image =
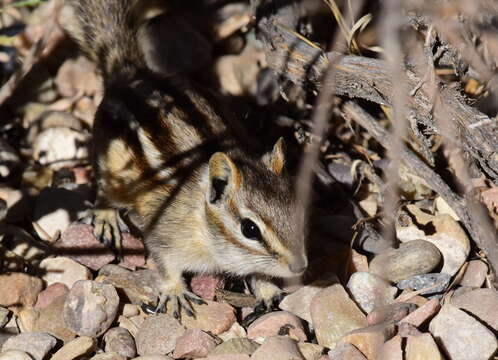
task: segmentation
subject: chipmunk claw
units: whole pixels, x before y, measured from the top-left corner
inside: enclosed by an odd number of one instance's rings
[[[170,302],[171,304],[171,313],[176,319],[181,320],[181,314],[182,310],[190,317],[195,317],[195,310],[192,305],[193,302],[198,305],[207,304],[203,299],[193,293],[189,291],[184,291],[182,294],[176,295],[162,294],[159,298],[159,300],[154,312],[156,313],[163,312],[165,313],[167,309],[167,303]]]

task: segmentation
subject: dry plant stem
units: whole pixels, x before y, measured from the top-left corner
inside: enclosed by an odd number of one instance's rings
[[[388,68],[385,61],[358,56],[342,55],[336,52],[326,52],[304,40],[274,20],[258,23],[259,37],[263,43],[268,64],[277,74],[290,80],[296,84],[305,87],[313,86],[318,89],[324,87],[321,79],[330,62],[335,63],[335,79],[327,86],[333,86],[335,95],[343,95],[353,98],[362,98],[379,104],[392,106],[393,86]],[[432,115],[433,107],[433,98],[427,84],[423,84],[413,97],[408,98],[407,108],[416,121],[425,124],[437,133],[463,145],[465,151],[469,153],[492,180],[498,183],[498,124],[483,113],[467,104],[458,91],[442,86],[438,89],[442,100],[446,105],[450,116],[458,125],[460,136],[459,140],[451,138],[452,134],[446,134],[438,129]],[[409,90],[415,88],[420,82],[420,77],[407,69],[403,75],[403,81]]]
[[[482,207],[465,200],[454,192],[443,180],[443,179],[418,157],[411,149],[404,147],[400,153],[400,156],[413,173],[423,178],[428,185],[430,187],[440,195],[457,214],[474,241],[485,253],[489,261],[491,269],[495,275],[498,268],[498,244],[496,238],[496,234],[486,220],[486,215],[482,211]],[[369,114],[359,105],[352,101],[346,101],[342,107],[343,115],[348,120],[354,121],[364,128],[384,147],[388,149],[390,145],[390,138],[388,132]],[[471,207],[478,207],[481,214],[478,218],[472,214],[476,211]]]
[[[383,45],[386,56],[390,59],[387,63],[392,75],[393,92],[398,95],[392,99],[392,120],[391,118],[392,131],[390,135],[391,141],[391,145],[388,149],[388,155],[392,162],[385,173],[386,181],[386,188],[384,206],[384,215],[386,222],[389,226],[384,227],[384,237],[394,244],[395,240],[394,227],[395,215],[397,212],[397,203],[399,199],[398,186],[400,181],[399,174],[399,170],[401,163],[400,155],[403,147],[404,147],[403,140],[406,135],[406,109],[405,105],[408,94],[405,83],[403,80],[403,58],[400,43],[399,32],[402,25],[400,13],[401,13],[401,4],[396,0],[386,0],[384,4],[385,21],[381,27],[382,33]]]

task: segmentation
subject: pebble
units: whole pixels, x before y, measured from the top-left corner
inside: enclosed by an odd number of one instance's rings
[[[133,359],[131,360],[174,360],[170,357],[165,355],[146,355],[144,356],[140,356]]]
[[[407,289],[418,290],[434,286],[437,286],[429,290],[423,292],[419,295],[424,295],[430,298],[441,298],[443,293],[447,288],[451,280],[451,276],[447,274],[443,273],[432,273],[430,274],[416,275],[409,278],[405,280],[400,281],[397,285],[399,289]]]
[[[274,336],[266,339],[264,343],[251,355],[251,360],[266,360],[270,359],[275,360],[305,360],[305,359],[300,352],[296,342],[290,338],[285,336]]]
[[[99,280],[104,283],[113,285],[121,295],[122,299],[133,304],[150,303],[154,303],[157,298],[157,292],[155,288],[157,278],[156,273],[150,270],[146,270],[130,271],[117,265],[110,264],[103,267],[99,272]]]
[[[183,358],[193,358],[204,357],[208,355],[217,345],[217,341],[210,335],[203,331],[199,329],[187,329],[183,335],[179,337],[176,341],[175,348],[172,357],[176,359]]]
[[[115,259],[115,256],[112,251],[93,236],[93,228],[89,225],[78,223],[74,223],[65,230],[62,234],[60,240],[55,243],[56,248],[63,254],[95,271],[98,270]]]
[[[89,360],[127,360],[127,358],[116,353],[100,353],[90,358]]]
[[[222,277],[217,275],[194,275],[191,280],[190,285],[193,293],[207,300],[214,300],[216,294],[216,290],[224,287],[224,281]]]
[[[428,333],[424,333],[424,334],[408,336],[407,341],[405,352],[405,356],[406,360],[423,360],[427,359],[434,360],[444,360],[432,336]]]
[[[252,323],[247,330],[247,337],[250,339],[255,340],[259,338],[265,338],[278,335],[287,335],[297,341],[306,341],[307,337],[300,319],[291,313],[286,311],[276,311],[265,314]]]
[[[317,293],[313,299],[311,305],[311,311],[312,323],[317,337],[318,343],[323,346],[332,348],[341,337],[350,331],[364,327],[366,324],[366,320],[365,316],[353,301],[349,297],[342,285],[336,284],[324,289]]]
[[[18,315],[18,320],[24,330],[22,331],[31,331],[46,332],[51,334],[65,342],[69,341],[77,335],[67,327],[63,317],[63,309],[67,295],[63,294],[55,298],[45,307],[37,309],[28,309],[21,311]]]
[[[245,338],[234,338],[217,345],[216,348],[209,354],[213,355],[230,354],[244,354],[251,355],[257,350],[260,345],[256,342],[252,340]]]
[[[374,308],[389,304],[393,301],[398,289],[392,286],[385,280],[377,275],[366,272],[356,272],[349,279],[347,286],[353,298],[360,308],[366,313],[370,313]]]
[[[400,223],[399,220],[396,224],[396,234],[400,241],[405,242],[424,240],[432,243],[438,248],[444,260],[442,268],[440,272],[445,273],[451,276],[455,275],[467,259],[470,251],[470,241],[460,224],[449,215],[445,214],[434,216],[424,212],[414,205],[408,205],[405,209],[410,214],[403,217],[408,221]],[[425,229],[420,227],[430,227],[431,231],[426,234]],[[415,218],[416,224],[411,220],[411,216]]]
[[[388,360],[403,360],[402,340],[401,336],[397,335],[391,339],[385,342],[381,348],[377,359]]]
[[[440,307],[440,303],[438,299],[431,299],[425,304],[403,318],[400,322],[405,322],[413,325],[414,326],[419,327],[430,319],[439,311]]]
[[[38,226],[35,229],[40,238],[46,241],[52,241],[57,232],[63,232],[70,227],[71,222],[81,218],[89,208],[87,202],[89,199],[89,194],[86,194],[81,191],[74,191],[62,188],[45,187],[38,196],[33,213],[33,218]],[[73,247],[71,243],[71,247],[68,251],[67,257],[72,252],[78,251],[79,247]],[[95,251],[86,256],[95,256]]]
[[[378,307],[376,308],[367,315],[367,321],[368,325],[374,325],[382,323],[392,322],[396,323],[405,318],[410,312],[414,311],[418,307],[414,304],[405,302],[395,303]]]
[[[399,248],[387,251],[374,257],[370,263],[370,271],[391,282],[398,282],[415,275],[426,274],[437,267],[441,259],[441,255],[437,247],[427,241],[421,240],[414,240],[407,243],[401,244]]]
[[[71,167],[83,162],[87,159],[89,154],[88,149],[89,136],[86,132],[77,131],[67,127],[58,126],[49,128],[39,133],[36,137],[33,143],[33,159],[42,165],[47,166],[54,170],[59,170],[65,167]]]
[[[132,304],[126,303],[128,304],[124,304],[123,308],[122,315],[129,318],[130,317],[135,316],[140,314],[140,308],[138,305]]]
[[[96,337],[102,335],[110,326],[116,317],[120,300],[115,288],[111,285],[87,280],[80,280],[74,284],[67,297],[63,310],[63,314],[66,325],[73,331],[81,336],[85,336]]]
[[[469,360],[488,359],[494,354],[498,347],[498,343],[494,334],[488,329],[463,311],[450,304],[444,304],[435,318],[430,322],[429,327],[430,332],[444,351],[451,360]]]
[[[245,354],[222,354],[218,355],[210,355],[206,358],[202,358],[202,359],[203,360],[248,360],[250,359],[249,355]],[[200,360],[202,360],[201,359],[197,359]]]
[[[409,323],[405,322],[402,322],[398,324],[398,335],[402,337],[403,338],[414,335],[419,335],[422,333],[415,326]]]
[[[300,342],[296,345],[298,345],[299,350],[306,360],[319,360],[322,356],[324,352],[325,348],[324,347],[317,344],[304,342]]]
[[[169,315],[165,314],[158,314],[160,315],[149,316],[141,325],[135,340],[136,340],[137,353],[140,355],[157,354],[168,354],[174,350],[177,339],[185,333],[185,329],[176,319]]]
[[[60,296],[65,295],[69,293],[69,288],[64,284],[56,282],[48,286],[46,289],[39,293],[35,307],[37,309],[42,309],[48,307],[54,300]]]
[[[491,289],[477,289],[451,298],[451,304],[473,315],[488,325],[496,331],[498,331],[498,291]]]
[[[110,329],[105,333],[104,338],[105,345],[104,350],[108,353],[115,353],[127,358],[132,358],[136,356],[136,348],[135,341],[129,331],[121,327],[115,327]]]
[[[0,306],[21,308],[26,307],[32,307],[36,302],[37,297],[43,288],[43,284],[42,279],[22,273],[8,273],[0,275]]]
[[[94,350],[96,344],[96,340],[90,337],[84,336],[75,338],[67,343],[54,354],[51,360],[72,360],[80,357],[84,355],[89,353]]]
[[[334,275],[324,279],[320,279],[308,285],[302,287],[293,293],[288,295],[280,302],[279,307],[281,309],[289,312],[305,320],[310,324],[312,321],[310,309],[312,301],[316,294],[320,292],[325,287],[339,282],[338,278]]]
[[[1,307],[0,308],[0,328],[3,328],[8,322],[10,318],[11,312],[7,308]]]
[[[25,352],[24,351],[14,350],[10,350],[0,353],[0,360],[33,360],[33,358]]]
[[[202,305],[192,304],[196,313],[196,317],[182,316],[181,322],[186,328],[191,329],[197,328],[215,335],[221,334],[231,328],[232,325],[236,322],[235,309],[231,306],[225,303],[214,302],[207,300],[207,304]],[[171,313],[171,308],[169,303],[167,313]]]
[[[57,339],[51,335],[46,333],[36,332],[29,332],[25,333],[22,333],[18,335],[10,337],[2,346],[2,351],[13,350],[18,350],[23,351],[30,355],[34,360],[43,360],[54,346],[56,345]]]
[[[354,346],[346,342],[342,342],[344,343],[340,343],[331,350],[328,353],[329,358],[335,360],[367,360],[367,358]]]
[[[479,288],[483,285],[486,278],[488,271],[488,267],[486,263],[480,260],[471,260],[468,265],[462,278],[459,283],[462,286],[476,287]]]
[[[146,318],[145,314],[142,313],[138,315],[128,318],[120,315],[118,318],[118,325],[128,330],[132,336],[136,339],[140,326],[142,325]]]
[[[247,336],[246,330],[237,322],[235,322],[228,330],[218,335],[219,338],[226,342],[227,341],[231,339],[238,338],[246,338]]]
[[[344,335],[340,341],[349,343],[355,346],[368,360],[372,360],[376,359],[383,344],[395,335],[395,326],[392,324],[380,324],[378,325],[370,326],[363,328],[354,330]]]
[[[66,285],[70,289],[77,280],[92,280],[93,277],[89,269],[73,260],[66,257],[57,257],[53,258],[47,258],[41,261],[39,266],[41,270],[45,272],[41,278],[46,281],[47,285],[51,285],[55,283],[61,283]]]

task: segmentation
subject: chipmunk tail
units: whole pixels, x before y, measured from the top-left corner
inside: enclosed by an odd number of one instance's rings
[[[139,43],[143,32],[143,26],[150,18],[158,15],[163,10],[160,1],[146,0],[66,0],[61,16],[61,23],[70,36],[77,41],[87,56],[97,63],[106,82],[112,82],[122,78],[128,79],[140,69],[146,67],[145,60]]]

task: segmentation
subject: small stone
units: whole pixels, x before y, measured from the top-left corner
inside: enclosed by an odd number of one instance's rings
[[[477,289],[461,295],[452,297],[451,300],[451,304],[473,315],[488,325],[496,331],[498,331],[498,292],[492,289]]]
[[[367,315],[367,321],[368,325],[376,325],[381,323],[394,322],[394,323],[398,322],[407,316],[410,312],[414,311],[418,307],[414,304],[410,303],[394,303],[392,304],[386,305],[376,308]]]
[[[63,283],[70,289],[77,280],[92,280],[93,278],[89,269],[73,260],[66,257],[56,257],[54,258],[49,258],[42,260],[39,266],[41,270],[45,272],[41,279],[46,281],[48,286],[56,283]]]
[[[449,215],[445,214],[434,216],[426,213],[414,205],[408,205],[404,208],[407,213],[402,218],[407,221],[397,221],[396,226],[396,233],[399,240],[405,243],[407,242],[424,240],[432,243],[438,248],[443,258],[443,266],[440,272],[451,276],[455,275],[467,259],[470,251],[470,240],[459,223]],[[431,229],[431,232],[426,232],[427,227]],[[432,271],[432,269],[424,272],[426,273]],[[403,279],[399,278],[396,282]]]
[[[365,316],[353,301],[349,297],[341,284],[335,284],[324,289],[317,293],[313,299],[311,305],[311,313],[312,321],[319,344],[323,346],[333,348],[338,340],[345,334],[350,331],[364,327],[366,324],[366,320]]]
[[[351,248],[351,267],[352,265],[351,273],[360,272],[368,272],[368,261],[366,256],[359,253],[355,250]]]
[[[14,336],[10,338],[4,343],[2,347],[2,351],[13,350],[18,350],[23,351],[30,355],[35,360],[43,360],[54,346],[56,345],[57,339],[51,335],[46,333],[34,332],[29,333],[22,333],[18,335]]]
[[[205,305],[192,304],[196,314],[196,317],[182,316],[181,322],[186,328],[191,329],[197,328],[215,335],[217,335],[226,331],[236,322],[235,309],[231,306],[225,303],[214,302],[207,300]],[[171,313],[171,307],[168,302],[168,309],[167,313]]]
[[[84,280],[80,280],[74,284],[68,295],[64,306],[63,313],[64,319],[67,326],[76,333],[81,336],[85,336],[96,337],[102,335],[110,326],[116,317],[120,300],[115,288],[111,285],[99,283],[94,281]]]
[[[233,338],[218,345],[209,355],[233,354],[244,354],[251,355],[258,349],[260,345],[256,342],[246,338]]]
[[[26,353],[27,352],[16,350],[10,350],[0,353],[0,360],[33,360],[33,358]]]
[[[89,360],[127,360],[127,358],[123,356],[116,353],[100,353],[90,358]]]
[[[301,353],[304,357],[307,360],[319,360],[320,358],[323,354],[325,349],[324,347],[317,344],[310,343],[304,342],[300,342],[297,344]]]
[[[147,269],[146,270],[130,271],[117,265],[110,264],[103,267],[99,272],[99,280],[104,283],[113,285],[116,288],[122,299],[133,304],[150,303],[154,303],[157,298],[156,281],[157,283],[157,273]]]
[[[431,300],[402,319],[401,322],[405,322],[411,324],[416,327],[418,327],[423,324],[434,316],[440,308],[439,300],[435,299],[431,299]]]
[[[315,295],[328,286],[340,282],[336,276],[331,276],[330,278],[318,280],[308,285],[302,287],[293,293],[288,295],[280,302],[279,307],[281,309],[289,312],[311,323],[312,321],[310,309],[311,303]]]
[[[132,336],[129,331],[121,327],[110,328],[105,334],[104,337],[105,346],[104,350],[108,353],[115,353],[127,358],[132,358],[136,356],[136,347],[135,342]]]
[[[146,318],[145,314],[141,313],[139,315],[128,318],[123,316],[119,316],[118,318],[118,322],[119,326],[124,328],[129,331],[132,336],[136,339],[138,335],[139,329],[145,320]]]
[[[414,336],[413,335],[408,337],[407,342],[405,353],[406,353],[406,360],[423,360],[427,359],[434,360],[444,360],[432,336],[428,333],[418,335]]]
[[[270,359],[275,360],[305,360],[300,352],[296,342],[288,337],[284,336],[274,336],[266,339],[264,343],[251,355],[251,360],[266,360]]]
[[[219,355],[210,355],[206,358],[202,359],[203,360],[249,360],[250,358],[250,356],[246,354],[221,354]]]
[[[404,243],[397,249],[387,251],[374,257],[370,263],[370,271],[391,282],[398,282],[415,275],[425,274],[433,270],[440,263],[441,255],[437,247],[427,241],[419,240],[414,240],[407,243]]]
[[[471,260],[468,264],[467,268],[465,271],[463,278],[459,282],[461,286],[465,286],[474,287],[480,288],[484,283],[486,276],[488,272],[488,268],[487,264],[480,260]]]
[[[134,237],[131,233],[124,232],[122,235],[122,254],[123,258],[118,265],[135,271],[136,267],[141,267],[145,265],[145,250],[143,242],[138,238]]]
[[[250,339],[255,340],[259,338],[265,338],[278,335],[288,335],[296,341],[306,341],[307,337],[305,333],[300,319],[296,316],[286,311],[277,311],[265,314],[252,323],[247,330],[247,337]]]
[[[176,359],[183,358],[192,358],[205,357],[216,347],[217,343],[215,339],[210,335],[201,330],[197,329],[187,329],[185,333],[176,340],[175,350],[174,351],[172,357]]]
[[[469,315],[454,306],[449,304],[444,304],[437,316],[429,323],[429,330],[440,346],[445,351],[447,356],[452,360],[489,359],[496,351],[498,347],[498,343],[495,336],[492,332]]]
[[[409,278],[405,280],[400,281],[397,285],[399,289],[405,289],[420,290],[426,288],[431,288],[421,293],[421,295],[424,295],[430,298],[441,298],[443,293],[448,286],[451,279],[450,275],[443,273],[432,273],[430,274],[416,275]],[[433,286],[437,286],[433,288]]]
[[[39,293],[35,307],[37,309],[42,309],[48,307],[54,300],[60,296],[65,295],[69,293],[69,288],[64,284],[56,282],[48,286],[46,289]]]
[[[34,306],[38,295],[41,291],[43,287],[43,282],[39,278],[22,273],[9,273],[0,275],[0,306],[21,308]]]
[[[331,350],[328,353],[329,358],[333,360],[368,360],[356,347],[349,343],[345,342],[340,343]]]
[[[6,308],[0,307],[0,328],[3,328],[8,322],[10,318],[11,312]]]
[[[213,275],[194,275],[190,283],[192,291],[197,295],[205,299],[210,300],[214,300],[215,296],[216,290],[220,288],[223,288],[224,284],[223,278],[221,276]]]
[[[402,339],[399,335],[397,335],[383,344],[379,352],[378,359],[387,360],[403,360]]]
[[[246,338],[247,336],[246,330],[237,322],[235,322],[228,330],[218,335],[218,337],[224,341],[225,342],[231,339],[236,338]]]
[[[91,269],[96,271],[105,265],[113,261],[115,256],[109,248],[104,245],[93,236],[93,228],[89,225],[75,223],[68,227],[67,230],[62,233],[60,240],[55,243],[55,245],[59,252],[86,266]]]
[[[67,294],[63,294],[55,298],[45,307],[38,309],[28,309],[21,311],[18,315],[19,322],[24,331],[46,332],[60,339],[65,342],[69,341],[77,335],[67,327],[63,317],[63,310]]]
[[[393,301],[398,290],[392,286],[385,280],[378,276],[367,272],[355,272],[350,278],[347,286],[354,300],[365,313],[370,313],[374,308],[389,304]]]
[[[75,338],[67,343],[54,354],[51,360],[72,360],[89,353],[94,350],[96,343],[95,339],[85,336]]]
[[[402,337],[403,338],[414,335],[419,335],[422,333],[414,326],[406,322],[402,322],[398,324],[398,335]]]
[[[144,356],[140,356],[133,359],[131,360],[174,360],[170,357],[165,355],[146,355]]]
[[[139,329],[136,340],[137,353],[141,355],[156,354],[168,354],[174,350],[177,339],[185,333],[185,329],[176,319],[169,315],[165,314],[158,314],[160,315],[149,316],[142,324]]]
[[[369,360],[377,359],[377,356],[383,344],[395,335],[395,326],[392,324],[380,324],[376,325],[354,330],[344,335],[340,341],[349,343],[353,345]]]
[[[124,304],[123,309],[122,315],[129,318],[130,317],[135,316],[140,314],[140,309],[138,305],[130,304]]]

